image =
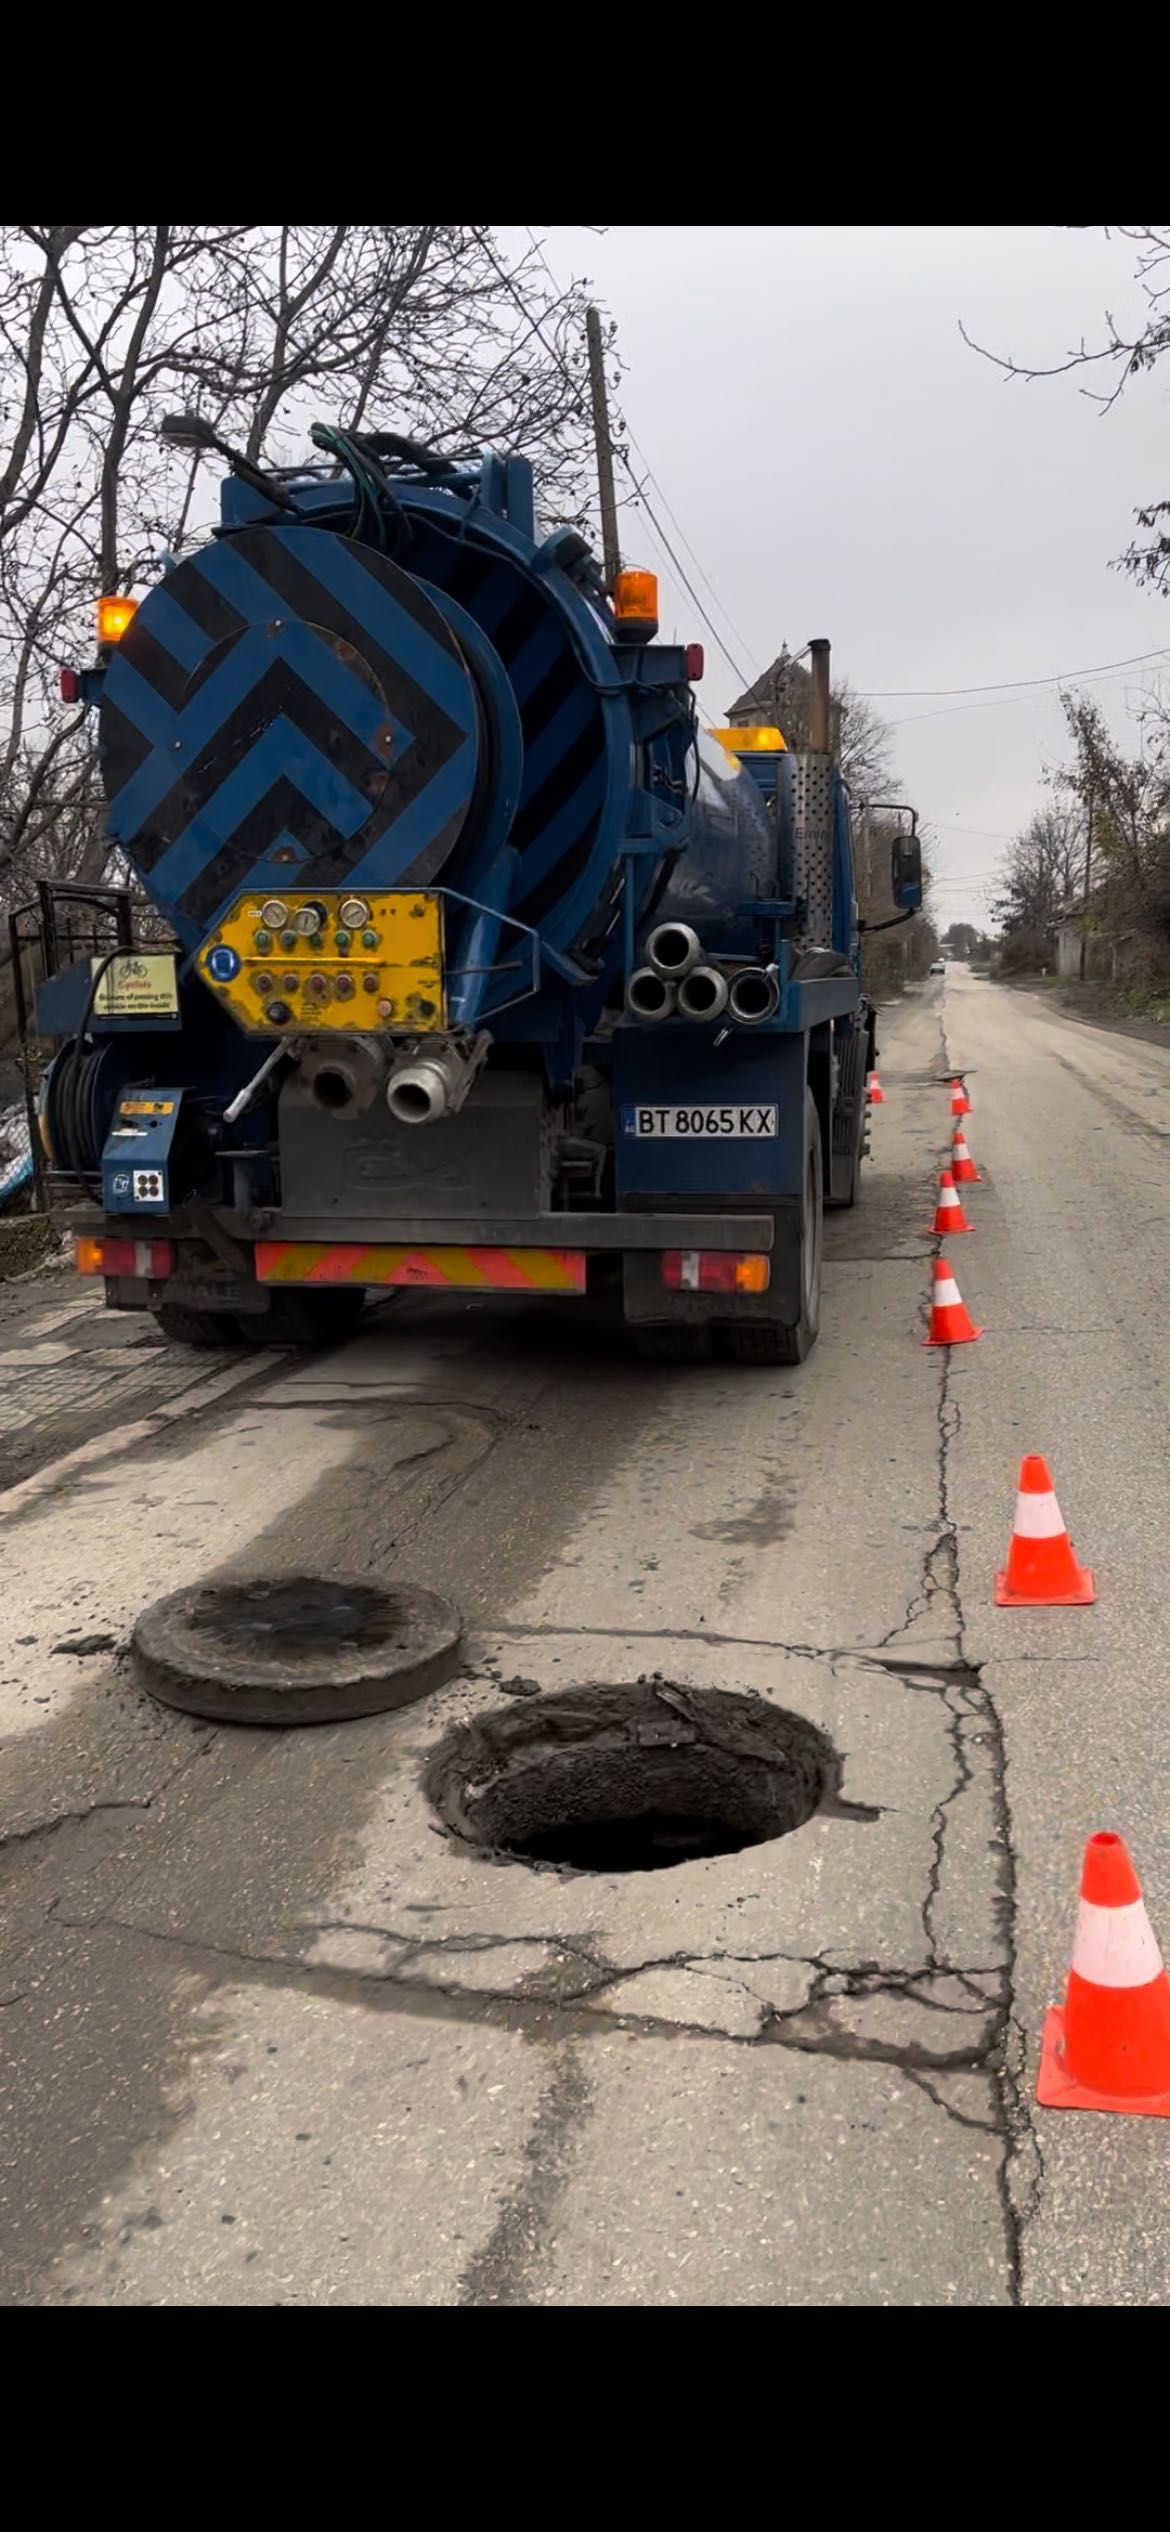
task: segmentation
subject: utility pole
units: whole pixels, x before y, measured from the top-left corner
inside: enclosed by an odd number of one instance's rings
[[[591,304],[585,312],[592,414],[595,440],[601,519],[604,575],[607,590],[612,590],[620,565],[612,445],[610,434],[601,324],[598,310]]]
[[[1087,970],[1087,928],[1090,897],[1093,834],[1094,794],[1090,786],[1087,807],[1087,829],[1085,853],[1085,864],[1079,968],[1080,981],[1085,983]]]

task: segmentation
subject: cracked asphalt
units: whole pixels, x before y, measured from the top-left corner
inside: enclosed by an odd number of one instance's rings
[[[1164,2303],[1170,2275],[1165,2123],[1038,2112],[1031,2101],[1043,2007],[1061,1992],[1084,1835],[1108,1824],[1128,1835],[1163,1942],[1170,1936],[1170,1731],[1163,1688],[1167,1340],[1159,1323],[1169,1057],[953,971],[882,1017],[882,1108],[860,1209],[829,1221],[822,1343],[802,1371],[652,1370],[631,1362],[611,1305],[408,1302],[329,1358],[267,1357],[141,1421],[141,1393],[100,1392],[89,1458],[42,1459],[34,1484],[1,1491],[0,2083],[6,2152],[0,2191],[0,2295],[10,2304],[895,2304]],[[839,1791],[788,1837],[655,1873],[571,1873],[487,1858],[441,1832],[421,1780],[451,1726],[549,1690],[639,1681],[755,1693],[818,1727],[841,1759]],[[465,1665],[443,1693],[395,1717],[288,1735],[217,1730],[154,1706],[134,1685],[123,1646],[138,1608],[192,1578],[257,1570],[402,1576],[452,1592],[466,1613]],[[1097,1567],[1096,1609],[1009,1614],[991,1606],[1023,1450],[1046,1453],[1079,1553]],[[923,1349],[933,1179],[950,1141],[944,1063],[970,1066],[974,1234],[951,1253],[982,1342],[947,1354]],[[4,1328],[9,1353],[57,1343],[34,1288]]]

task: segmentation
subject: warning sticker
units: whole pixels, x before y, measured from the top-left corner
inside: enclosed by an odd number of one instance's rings
[[[178,1016],[178,1002],[175,960],[173,953],[143,953],[127,952],[113,960],[98,983],[94,1006],[95,1014],[103,1017]]]

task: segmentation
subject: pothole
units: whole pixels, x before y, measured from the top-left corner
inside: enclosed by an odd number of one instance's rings
[[[802,1826],[837,1788],[841,1769],[831,1742],[805,1718],[749,1694],[697,1689],[654,1678],[627,1686],[581,1686],[486,1714],[446,1734],[424,1773],[424,1791],[448,1831],[483,1850],[548,1867],[606,1873],[660,1870],[770,1842]]]

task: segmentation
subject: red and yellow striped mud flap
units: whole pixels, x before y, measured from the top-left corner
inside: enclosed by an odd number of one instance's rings
[[[407,1246],[276,1241],[256,1243],[255,1260],[257,1279],[267,1284],[393,1286],[462,1290],[584,1292],[586,1279],[585,1252],[535,1247]]]

